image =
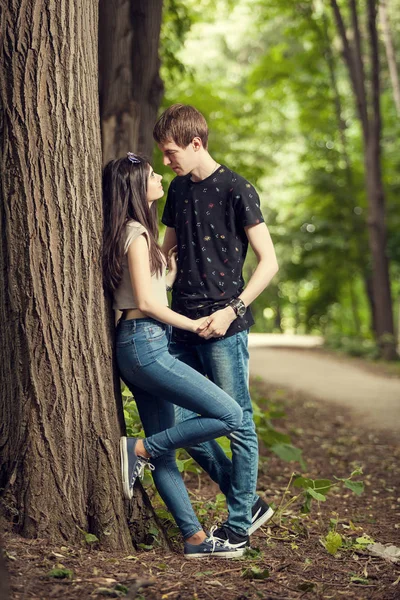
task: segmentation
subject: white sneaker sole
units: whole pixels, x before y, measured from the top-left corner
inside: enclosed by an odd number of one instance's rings
[[[274,514],[273,508],[269,507],[269,509],[260,517],[252,524],[248,531],[248,535],[250,535],[253,533],[264,524],[269,520],[271,519]]]
[[[184,554],[184,559],[197,559],[218,558],[235,559],[243,557],[245,549],[239,549],[241,550],[222,552],[206,553]]]
[[[127,449],[127,439],[124,435],[120,440],[120,450],[121,470],[123,487],[123,491],[125,496],[128,500],[132,499],[133,494],[130,488],[129,481],[129,471],[128,467],[129,465]]]

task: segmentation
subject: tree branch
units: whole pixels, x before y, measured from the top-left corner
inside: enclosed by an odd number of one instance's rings
[[[368,105],[367,92],[365,82],[365,73],[363,60],[362,45],[359,24],[357,9],[357,0],[349,0],[350,9],[352,18],[352,23],[354,35],[355,47],[354,53],[355,69],[355,73],[361,101],[361,108],[363,115],[363,117],[368,124]]]

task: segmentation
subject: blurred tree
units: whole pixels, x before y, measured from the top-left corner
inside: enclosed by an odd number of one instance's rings
[[[362,33],[360,25],[360,10],[356,0],[347,0],[352,23],[352,42],[337,0],[330,0],[339,36],[342,42],[343,57],[347,66],[363,134],[365,175],[369,212],[368,221],[369,239],[372,262],[372,275],[371,279],[374,313],[374,326],[377,340],[381,347],[383,357],[389,360],[396,358],[396,350],[388,257],[387,256],[387,236],[384,192],[381,168],[381,104],[380,61],[377,25],[377,0],[366,0],[366,16],[368,24],[365,43],[368,45],[370,74],[366,73]]]
[[[163,0],[100,0],[99,43],[100,106],[103,156],[103,165],[113,158],[125,155],[128,149],[151,156],[153,148],[152,132],[163,93],[163,84],[159,74],[160,64],[158,52],[163,4]]]
[[[388,7],[390,1],[386,0],[380,0],[379,5],[379,14],[383,32],[383,37],[385,45],[386,53],[389,69],[393,92],[394,101],[395,103],[398,116],[400,116],[400,84],[393,37],[390,23]]]
[[[97,34],[98,8],[96,0],[85,2],[56,0],[21,3],[17,0],[3,2],[0,49],[1,76],[0,81],[0,158],[2,173],[0,192],[0,262],[2,274],[0,288],[0,353],[1,402],[0,407],[0,490],[13,492],[15,504],[14,516],[17,530],[26,536],[75,541],[83,539],[81,531],[94,533],[106,547],[125,552],[132,549],[122,494],[118,450],[120,436],[112,361],[110,318],[103,293],[100,253],[102,232],[101,195],[101,143],[99,126],[97,61]],[[136,517],[144,502],[140,493],[136,498]],[[143,519],[137,519],[136,530],[143,526]]]

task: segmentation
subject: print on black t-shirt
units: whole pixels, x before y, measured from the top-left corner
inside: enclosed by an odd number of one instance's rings
[[[241,176],[222,165],[207,178],[199,182],[193,182],[189,175],[175,178],[170,186],[162,219],[164,224],[175,229],[178,242],[178,273],[173,288],[172,309],[193,319],[208,315],[224,307],[243,290],[244,284],[242,269],[248,246],[248,240],[244,228],[264,221],[260,208],[259,196],[253,186]],[[244,317],[235,319],[224,337],[249,328],[254,322],[249,308]],[[192,343],[200,343],[204,340],[195,334],[181,330],[174,329],[174,338]]]

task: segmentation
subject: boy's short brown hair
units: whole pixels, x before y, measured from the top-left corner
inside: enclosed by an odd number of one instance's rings
[[[194,137],[200,137],[204,148],[207,149],[208,143],[208,125],[203,115],[196,109],[193,106],[181,104],[174,104],[164,111],[154,126],[153,137],[157,143],[163,144],[169,141],[173,142],[182,148],[186,148],[192,141]]]

